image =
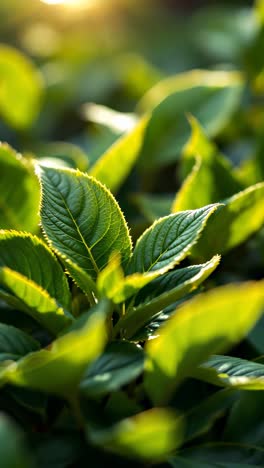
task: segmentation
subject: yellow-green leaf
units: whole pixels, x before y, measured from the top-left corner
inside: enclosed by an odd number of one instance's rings
[[[167,409],[156,408],[121,421],[109,429],[102,430],[98,429],[90,430],[88,423],[87,428],[87,434],[93,443],[120,455],[147,460],[161,460],[166,458],[171,452],[179,447],[183,439],[184,427],[184,419]]]
[[[0,228],[9,229],[24,230],[32,232],[36,232],[38,228],[39,218],[38,213],[40,197],[39,185],[32,166],[31,162],[15,152],[12,148],[5,144],[0,144],[0,184],[1,188],[0,199]]]
[[[137,331],[147,324],[160,312],[169,306],[193,291],[208,278],[208,277],[217,267],[221,258],[217,255],[205,264],[199,265],[193,265],[186,268],[175,270],[155,279],[146,286],[136,297],[137,307],[129,311],[118,323],[116,328],[123,330],[123,335],[127,338],[133,337]]]
[[[0,289],[0,296],[5,301],[30,315],[41,324],[55,334],[66,325],[70,322],[64,311],[70,311],[70,293],[68,283],[65,275],[60,265],[55,256],[43,241],[36,237],[29,234],[10,231],[0,230],[0,285],[6,288],[6,292]]]
[[[104,184],[113,192],[117,191],[128,175],[136,162],[142,146],[145,130],[149,120],[148,116],[142,118],[132,131],[120,137],[97,161],[88,173]]]
[[[197,258],[201,259],[205,259],[216,252],[222,254],[239,245],[261,228],[264,222],[264,182],[248,187],[248,188],[223,201],[217,212],[212,215],[204,229],[202,236],[192,250],[192,255]]]
[[[19,129],[23,129],[31,126],[39,113],[43,89],[43,84],[41,76],[29,59],[25,57],[22,53],[15,49],[2,44],[0,46],[0,115],[12,126]]]
[[[118,255],[114,255],[110,260],[107,266],[98,276],[97,285],[99,294],[103,297],[107,297],[117,304],[124,301],[138,292],[142,288],[156,277],[159,274],[154,272],[146,273],[136,273],[126,276],[120,264],[120,258]]]
[[[232,345],[240,341],[250,330],[261,315],[264,302],[264,293],[263,282],[258,283],[250,283],[220,287],[212,291],[200,295],[192,300],[185,303],[160,331],[159,337],[148,342],[146,349],[149,358],[145,382],[145,387],[152,400],[158,405],[168,399],[176,386],[195,368],[211,355],[225,350]]]
[[[192,129],[192,134],[190,139],[185,148],[185,155],[183,159],[183,166],[192,164],[196,156],[196,163],[175,198],[172,208],[172,212],[190,209],[196,209],[209,204],[217,202],[232,195],[242,189],[242,186],[233,174],[231,163],[219,152],[217,147],[211,142],[196,119],[191,116],[190,121]]]
[[[70,399],[75,391],[87,366],[100,355],[105,345],[107,339],[106,326],[106,315],[108,308],[107,303],[99,303],[94,312],[90,314],[81,328],[73,329],[53,342],[49,349],[44,349],[40,351],[32,353],[7,367],[0,374],[0,384],[10,384],[57,394]]]

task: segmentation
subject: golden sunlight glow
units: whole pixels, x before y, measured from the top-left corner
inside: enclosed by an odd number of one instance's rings
[[[50,5],[60,5],[73,8],[78,8],[95,6],[98,2],[98,0],[40,0],[44,3]]]

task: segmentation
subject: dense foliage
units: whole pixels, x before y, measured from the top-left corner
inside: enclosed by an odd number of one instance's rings
[[[105,27],[93,30],[93,45],[82,42],[88,34],[81,18],[75,26],[46,19],[46,24],[38,25],[32,9],[33,23],[24,17],[16,0],[0,5],[3,17],[12,18],[12,5],[17,5],[17,23],[7,22],[5,36],[14,31],[13,40],[0,46],[0,225],[0,468],[140,467],[155,466],[162,468],[252,467],[264,465],[264,352],[263,325],[264,291],[263,271],[264,257],[264,186],[263,131],[264,59],[261,50],[264,39],[264,1],[259,1],[251,8],[206,8],[191,16],[186,27],[186,44],[175,26],[177,21],[162,9],[140,10],[139,18],[151,19],[157,38],[147,26],[143,36],[135,37],[126,30],[127,23],[143,27],[128,1],[124,15],[123,47],[114,42],[103,49]],[[165,64],[164,55],[169,52],[168,32],[173,32],[178,59]],[[22,29],[26,53],[18,49]],[[34,41],[43,34],[46,42]],[[69,38],[62,32],[69,27]],[[165,22],[160,27],[160,14]]]

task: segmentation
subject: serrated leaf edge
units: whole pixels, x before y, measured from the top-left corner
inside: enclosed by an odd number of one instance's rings
[[[66,168],[60,169],[55,169],[59,172],[65,173],[69,173],[78,177],[84,177],[92,181],[96,184],[110,197],[117,209],[120,214],[124,224],[129,241],[130,247],[130,256],[131,258],[133,248],[132,239],[130,234],[128,225],[124,215],[117,201],[113,195],[108,188],[94,177],[90,175],[86,174],[81,171],[77,169]],[[71,263],[75,265],[80,268],[78,264],[76,264],[69,259],[66,255],[62,253],[55,247],[54,247],[53,243],[49,238],[41,222],[40,221],[40,226],[42,230],[43,235],[51,249],[56,253],[56,255],[66,262]],[[43,206],[43,185],[41,179],[41,164],[36,163],[35,167],[35,171],[39,181],[40,185],[40,191],[41,195],[40,200],[39,215],[41,219],[41,213]],[[74,279],[70,273],[68,272],[70,276]]]

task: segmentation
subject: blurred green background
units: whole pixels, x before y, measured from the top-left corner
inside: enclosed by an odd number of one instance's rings
[[[7,141],[20,150],[42,152],[41,144],[50,141],[64,141],[75,143],[87,152],[92,161],[115,139],[115,133],[95,123],[92,110],[84,104],[91,102],[103,104],[122,112],[132,112],[137,102],[145,92],[163,77],[194,68],[243,68],[247,49],[259,33],[259,21],[253,8],[253,2],[182,0],[146,0],[139,2],[132,0],[66,0],[66,4],[52,4],[57,0],[0,0],[0,42],[19,49],[36,63],[43,83],[43,88],[39,115],[32,125],[16,125],[4,118],[0,122],[0,140]]]

